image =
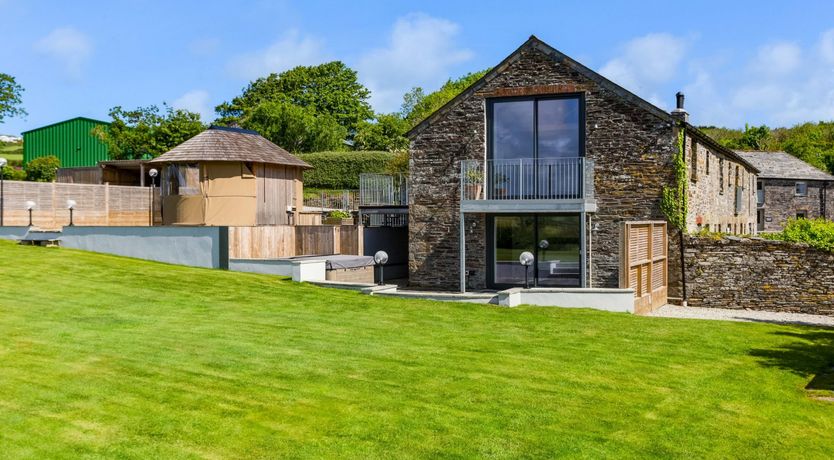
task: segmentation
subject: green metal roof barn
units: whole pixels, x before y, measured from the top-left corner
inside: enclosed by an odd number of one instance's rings
[[[97,126],[110,124],[103,121],[82,117],[78,117],[55,123],[23,132],[24,146],[24,164],[36,158],[53,155],[60,159],[62,168],[83,167],[96,166],[99,161],[109,160],[108,146],[91,134],[92,129]]]

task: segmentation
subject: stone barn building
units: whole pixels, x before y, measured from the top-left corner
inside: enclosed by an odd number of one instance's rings
[[[409,278],[412,286],[443,290],[471,290],[494,289],[524,285],[526,273],[538,286],[558,288],[616,288],[620,286],[659,292],[663,297],[679,272],[676,231],[666,228],[661,207],[663,188],[676,186],[673,160],[683,139],[689,205],[686,225],[691,232],[706,227],[739,234],[755,232],[755,168],[731,150],[724,148],[688,123],[681,94],[672,114],[660,109],[532,36],[530,39],[487,74],[410,131],[409,224]],[[518,264],[519,254],[529,250],[536,259],[528,269]],[[648,272],[634,264],[646,260]]]
[[[736,152],[760,170],[757,183],[757,222],[759,231],[772,232],[781,231],[789,218],[823,218],[832,219],[834,212],[831,208],[834,197],[834,176],[823,171],[785,152]]]

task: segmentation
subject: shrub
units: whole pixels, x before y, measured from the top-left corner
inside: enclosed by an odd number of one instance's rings
[[[55,180],[57,170],[60,166],[60,160],[55,156],[50,155],[34,159],[25,166],[26,174],[26,180],[40,182],[51,182]]]
[[[828,251],[834,252],[834,222],[822,218],[814,219],[789,219],[785,227],[781,232],[764,234],[759,235],[764,238],[792,242],[805,243],[815,248]]]
[[[385,173],[387,165],[393,159],[393,154],[388,152],[370,151],[341,152],[328,151],[297,155],[315,168],[304,172],[304,186],[312,188],[333,189],[359,189],[359,174],[364,173]]]
[[[333,218],[344,219],[348,219],[352,217],[352,216],[351,212],[343,210],[333,210],[328,213],[328,217]]]
[[[3,170],[3,178],[6,180],[18,181],[22,181],[26,180],[26,172],[22,168],[11,166],[6,166]]]

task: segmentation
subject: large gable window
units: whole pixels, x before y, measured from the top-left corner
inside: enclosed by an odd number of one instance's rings
[[[488,176],[491,195],[499,197],[528,198],[576,198],[581,192],[582,157],[584,156],[584,102],[581,95],[494,99],[488,101],[488,145],[489,169]]]

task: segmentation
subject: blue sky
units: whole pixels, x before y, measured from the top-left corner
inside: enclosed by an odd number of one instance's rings
[[[587,1],[512,2],[394,1],[308,2],[278,1],[48,1],[0,0],[3,26],[0,30],[0,72],[12,74],[25,87],[24,106],[30,114],[24,119],[7,119],[0,127],[0,133],[12,134],[77,115],[106,119],[108,108],[119,105],[129,108],[166,102],[211,116],[214,105],[234,97],[252,79],[299,65],[338,59],[359,71],[360,78],[373,92],[373,108],[384,112],[398,109],[403,92],[416,85],[432,90],[450,77],[493,66],[532,34],[641,96],[667,109],[674,104],[674,92],[684,89],[693,122],[738,127],[745,124],[789,125],[808,120],[834,120],[834,5],[830,1],[718,2],[618,1],[602,3]]]

